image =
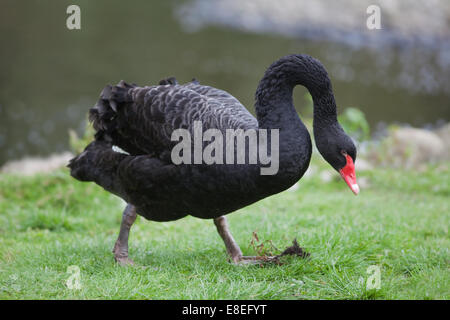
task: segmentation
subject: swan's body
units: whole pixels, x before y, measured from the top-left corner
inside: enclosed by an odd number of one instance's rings
[[[220,230],[225,215],[259,200],[288,188],[300,179],[308,167],[312,149],[310,136],[297,114],[292,102],[292,91],[295,85],[300,84],[308,88],[313,98],[315,110],[314,128],[317,146],[324,157],[337,171],[346,166],[345,157],[341,154],[342,150],[354,160],[357,153],[354,146],[337,122],[336,108],[329,78],[321,63],[307,55],[290,55],[279,60],[269,67],[259,85],[256,94],[256,119],[252,116],[236,98],[224,91],[200,84],[196,81],[179,86],[174,79],[163,80],[158,86],[140,87],[122,82],[117,86],[104,88],[98,103],[90,112],[90,117],[97,132],[95,141],[89,145],[83,153],[70,162],[71,174],[79,180],[95,182],[109,191],[121,197],[130,204],[128,211],[134,211],[150,220],[161,221],[175,220],[190,215],[202,218],[214,218],[225,243],[229,237]],[[227,129],[279,129],[279,169],[276,175],[260,175],[260,164],[174,164],[171,159],[171,150],[177,142],[171,140],[172,131],[182,128],[193,132],[193,121],[202,121],[203,130],[218,129],[223,132]],[[116,153],[112,149],[112,145],[116,145],[130,154]],[[227,245],[230,253],[234,250]]]

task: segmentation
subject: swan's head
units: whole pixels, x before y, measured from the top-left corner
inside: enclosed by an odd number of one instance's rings
[[[334,130],[321,131],[326,134],[316,135],[315,136],[317,148],[323,157],[335,170],[339,172],[341,176],[355,195],[359,193],[360,189],[356,181],[355,166],[356,155],[357,153],[356,148],[351,138],[347,136],[341,127],[337,126]]]

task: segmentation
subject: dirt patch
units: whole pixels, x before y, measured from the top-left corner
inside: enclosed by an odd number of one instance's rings
[[[287,255],[295,255],[302,258],[306,258],[310,256],[310,255],[308,252],[304,251],[304,249],[300,247],[298,243],[296,237],[293,241],[293,245],[286,248],[278,257],[281,257]]]
[[[260,241],[258,236],[256,232],[254,231],[250,242],[250,246],[258,253],[258,256],[254,258],[262,263],[274,263],[278,265],[282,265],[283,264],[280,260],[281,257],[286,256],[296,256],[300,258],[307,258],[311,255],[301,247],[299,245],[296,238],[293,239],[292,245],[287,247],[279,254],[274,254],[274,252],[279,252],[282,250],[277,249],[271,240]]]

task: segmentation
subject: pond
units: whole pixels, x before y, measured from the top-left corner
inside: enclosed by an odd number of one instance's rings
[[[354,46],[324,37],[298,36],[284,36],[279,33],[258,32],[205,23],[201,28],[189,29],[183,16],[190,14],[189,19],[203,19],[179,8],[187,2],[161,1],[77,1],[82,13],[82,30],[67,30],[66,25],[66,9],[70,1],[17,1],[3,0],[0,15],[0,36],[2,47],[0,54],[0,165],[8,160],[30,155],[43,155],[68,149],[68,132],[70,128],[82,132],[88,109],[94,105],[105,84],[114,84],[122,79],[142,85],[151,85],[168,76],[176,76],[181,83],[196,78],[202,83],[224,89],[238,98],[252,112],[256,87],[267,66],[276,59],[290,53],[307,53],[321,60],[329,71],[333,84],[339,110],[348,107],[357,107],[364,111],[373,128],[380,122],[389,123],[400,122],[418,126],[435,125],[449,120],[450,112],[448,81],[450,77],[449,50],[433,47],[392,44],[377,49],[372,46]],[[295,104],[300,113],[306,103],[303,88],[296,88]]]

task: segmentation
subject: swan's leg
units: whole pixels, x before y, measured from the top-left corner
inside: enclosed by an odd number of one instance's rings
[[[277,257],[249,256],[243,256],[240,248],[234,239],[229,229],[229,225],[225,216],[221,216],[213,220],[215,224],[218,232],[221,237],[225,243],[226,249],[233,263],[238,264],[245,263],[243,264],[252,263],[257,263],[274,261],[278,261]]]
[[[218,232],[221,237],[225,243],[226,249],[233,263],[237,263],[243,258],[242,252],[233,237],[229,229],[227,220],[225,216],[221,216],[213,220],[215,224]]]
[[[121,225],[119,235],[114,247],[113,251],[115,260],[117,262],[121,265],[125,265],[134,264],[132,260],[128,258],[128,242],[129,232],[131,227],[136,219],[136,209],[132,204],[128,204],[125,209],[123,213]]]

